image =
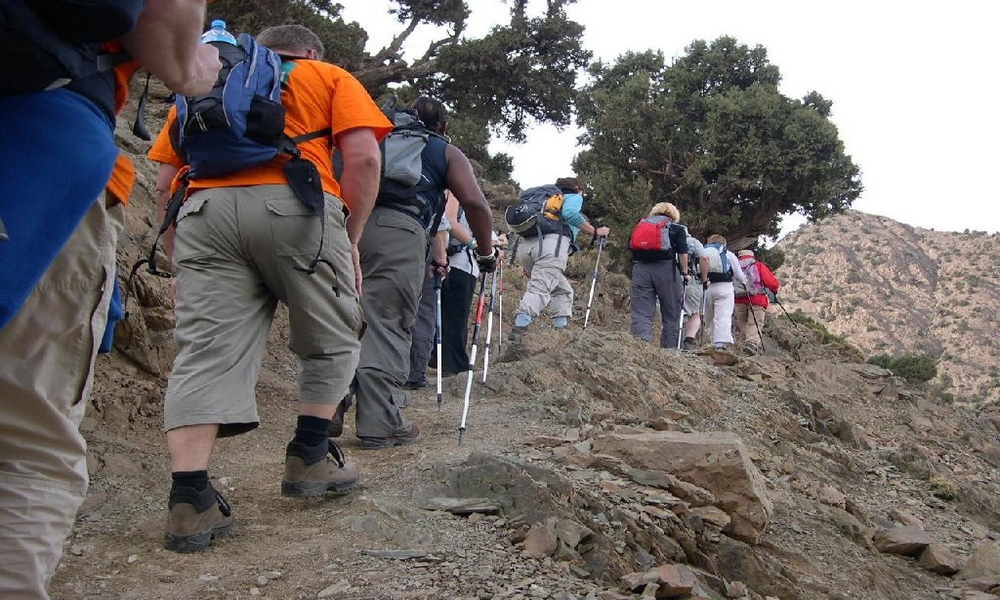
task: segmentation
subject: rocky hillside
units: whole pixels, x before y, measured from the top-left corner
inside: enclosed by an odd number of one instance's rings
[[[487,386],[473,385],[466,442],[456,444],[466,376],[447,378],[443,409],[439,411],[432,390],[414,391],[406,415],[421,426],[424,438],[416,445],[375,452],[361,451],[349,417],[342,448],[362,468],[362,487],[347,497],[302,501],[279,497],[283,452],[294,425],[295,359],[288,352],[287,318],[280,310],[271,333],[257,391],[262,427],[249,434],[219,441],[211,468],[215,485],[228,496],[237,520],[232,533],[200,555],[179,555],[161,550],[170,470],[161,424],[165,380],[172,354],[170,282],[146,275],[132,283],[132,317],[116,338],[116,352],[100,358],[91,406],[82,426],[88,441],[92,485],[50,590],[54,599],[269,598],[527,600],[636,600],[653,598],[771,600],[1000,600],[1000,407],[996,402],[973,406],[942,403],[878,367],[857,362],[849,348],[823,340],[773,310],[764,328],[766,354],[749,358],[711,349],[691,354],[659,350],[628,335],[628,281],[618,273],[603,277],[587,331],[581,327],[595,251],[586,250],[573,257],[567,271],[578,291],[575,319],[568,331],[555,331],[541,318],[524,337],[524,351],[515,362],[491,362]],[[140,182],[119,251],[123,269],[150,243],[152,168],[140,161]],[[508,270],[503,331],[525,286],[524,275]],[[818,305],[812,315],[832,326],[833,306]],[[122,129],[122,144],[140,151],[143,146]]]
[[[866,354],[928,354],[939,359],[937,384],[960,400],[975,403],[1000,400],[1000,367],[995,359],[1000,351],[997,308],[1000,297],[1000,251],[996,234],[942,232],[912,227],[887,218],[850,210],[845,214],[803,227],[787,236],[779,245],[786,253],[786,260],[778,274],[784,285],[780,296],[788,310],[800,309],[823,322],[831,332],[845,337]]]

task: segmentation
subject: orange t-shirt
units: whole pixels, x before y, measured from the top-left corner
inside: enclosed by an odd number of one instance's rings
[[[315,164],[320,174],[324,191],[340,197],[340,187],[333,174],[332,151],[338,134],[357,128],[369,128],[374,130],[376,139],[380,140],[392,129],[392,125],[377,106],[361,83],[347,71],[339,67],[316,60],[296,59],[282,93],[282,103],[286,110],[285,134],[292,137],[328,128],[333,131],[333,138],[325,136],[297,144],[302,156]],[[282,167],[287,160],[287,155],[279,155],[266,164],[218,177],[191,180],[189,190],[221,187],[233,187],[287,183]],[[181,168],[184,163],[174,150],[170,140],[169,131],[172,123],[176,122],[176,111],[172,109],[168,114],[167,121],[147,155],[152,160]]]
[[[106,192],[121,203],[127,205],[136,177],[134,165],[126,155],[120,152],[117,158],[109,181],[106,186]],[[115,92],[115,104],[116,112],[120,112],[128,98],[129,80],[139,67],[138,61],[130,61],[113,67],[113,72],[116,87]],[[105,44],[104,50],[110,52],[119,52],[123,50],[121,43],[117,41]]]

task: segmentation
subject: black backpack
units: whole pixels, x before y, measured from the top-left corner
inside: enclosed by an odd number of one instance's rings
[[[3,0],[0,4],[0,58],[4,74],[0,81],[0,96],[34,92],[59,88],[71,82],[105,71],[129,59],[124,53],[102,54],[99,43],[116,39],[130,32],[134,27],[145,6],[145,0]]]
[[[393,129],[380,143],[382,158],[382,172],[376,204],[400,210],[418,219],[431,235],[435,234],[442,218],[445,203],[442,186],[427,181],[423,174],[423,164],[422,155],[429,139],[438,135],[427,128],[412,109],[396,108],[394,99],[386,103],[381,109],[393,125]]]

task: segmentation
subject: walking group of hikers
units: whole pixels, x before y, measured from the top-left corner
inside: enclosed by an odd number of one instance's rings
[[[251,431],[260,425],[254,392],[269,329],[279,302],[288,308],[289,348],[297,356],[298,416],[293,436],[286,446],[281,494],[293,498],[345,493],[358,484],[360,473],[334,440],[343,435],[346,412],[355,407],[354,430],[362,449],[377,450],[418,442],[421,429],[403,415],[408,390],[426,386],[428,365],[444,376],[472,372],[477,350],[467,351],[469,315],[478,280],[480,321],[487,276],[502,267],[492,214],[467,157],[446,138],[448,115],[442,102],[423,96],[403,107],[377,106],[355,76],[323,60],[323,43],[301,24],[269,27],[256,36],[232,36],[218,20],[203,36],[205,0],[96,0],[75,4],[83,14],[45,12],[29,0],[15,0],[0,13],[19,58],[0,89],[0,150],[11,167],[0,185],[0,495],[0,598],[43,598],[88,485],[86,444],[79,431],[99,351],[108,351],[114,320],[122,318],[114,250],[135,176],[133,166],[114,146],[114,120],[127,98],[129,78],[142,66],[175,93],[176,101],[147,156],[158,164],[155,202],[162,222],[157,239],[173,268],[158,269],[156,243],[141,267],[173,280],[177,351],[164,399],[164,425],[172,469],[164,547],[177,552],[201,551],[233,525],[232,509],[208,478],[215,440]],[[651,341],[654,304],[660,302],[664,348],[694,339],[703,299],[695,277],[704,285],[716,345],[732,342],[729,324],[735,301],[738,320],[749,315],[762,325],[767,299],[759,286],[777,292],[777,282],[761,262],[752,278],[716,235],[704,247],[686,233],[672,204],[660,203],[631,237],[645,243],[633,248],[633,333]],[[599,256],[610,229],[593,225],[583,213],[584,186],[568,176],[526,191],[504,217],[517,239],[510,251],[528,277],[501,360],[517,358],[522,336],[547,307],[555,329],[569,327],[574,297],[564,272],[580,231],[600,239]],[[760,349],[760,337],[743,327],[747,348]],[[502,271],[490,276],[491,299],[503,285]],[[746,293],[734,295],[732,276],[747,283]]]
[[[641,339],[652,343],[654,314],[658,303],[661,320],[660,347],[692,350],[699,346],[697,339],[703,327],[711,331],[711,346],[722,349],[737,344],[746,354],[753,355],[763,352],[762,330],[769,297],[778,294],[779,282],[766,264],[756,259],[753,250],[741,250],[735,255],[727,248],[727,240],[719,234],[709,235],[704,245],[681,224],[679,211],[672,203],[662,202],[653,206],[648,215],[633,228],[629,244],[632,261],[631,294],[631,332]],[[737,334],[734,341],[733,328],[734,313]]]

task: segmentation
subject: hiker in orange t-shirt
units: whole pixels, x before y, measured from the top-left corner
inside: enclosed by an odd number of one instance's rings
[[[291,351],[298,357],[299,414],[294,437],[286,449],[282,496],[304,497],[346,493],[359,479],[358,470],[326,436],[337,403],[346,395],[359,359],[362,320],[360,302],[361,285],[357,246],[378,190],[380,170],[379,141],[392,127],[358,80],[341,68],[322,62],[323,44],[311,30],[299,25],[282,25],[261,31],[256,41],[281,55],[286,76],[281,98],[285,111],[285,132],[290,138],[325,129],[329,133],[297,144],[301,154],[317,168],[325,197],[325,234],[317,215],[296,196],[283,171],[287,156],[278,156],[266,164],[218,177],[189,180],[186,199],[176,217],[172,254],[175,283],[176,340],[178,348],[165,399],[164,416],[173,474],[164,547],[177,552],[198,552],[233,525],[230,507],[209,481],[207,469],[216,438],[244,433],[259,426],[254,390],[267,335],[278,301],[288,306]],[[161,163],[157,189],[159,208],[166,207],[171,185],[185,164],[170,143],[170,129],[178,116],[172,114],[148,156]],[[343,156],[344,170],[339,182],[332,175],[332,153],[335,146]]]

